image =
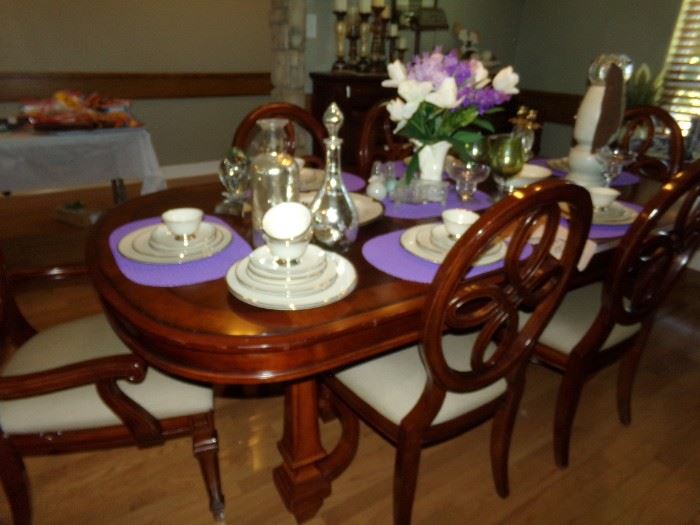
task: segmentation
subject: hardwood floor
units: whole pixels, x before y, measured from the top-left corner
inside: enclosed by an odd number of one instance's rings
[[[514,436],[510,462],[511,496],[502,501],[493,488],[488,457],[489,423],[459,438],[424,451],[415,506],[415,524],[557,524],[561,523],[666,524],[700,523],[700,322],[700,273],[687,272],[662,309],[640,366],[634,392],[632,425],[626,429],[617,420],[614,395],[615,368],[595,376],[585,388],[572,439],[571,465],[566,471],[555,468],[550,434],[559,376],[532,365]],[[190,439],[184,438],[149,450],[126,449],[27,459],[27,467],[32,486],[35,525],[92,524],[114,525],[155,524],[212,524],[198,467],[190,451]],[[282,427],[282,398],[274,395],[249,400],[228,391],[217,398],[216,412],[221,444],[222,479],[227,500],[227,523],[239,525],[293,524],[272,483],[272,469],[280,462],[276,446]],[[333,486],[333,493],[309,525],[357,525],[390,523],[393,448],[363,426],[358,456]],[[28,289],[22,292],[22,307],[39,327],[99,310],[99,304],[87,281],[60,285],[51,292]],[[339,431],[336,424],[323,426],[329,448]],[[9,523],[9,512],[5,500],[0,501],[0,523]]]

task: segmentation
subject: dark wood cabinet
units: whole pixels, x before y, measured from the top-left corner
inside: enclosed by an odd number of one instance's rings
[[[340,135],[343,140],[342,158],[343,166],[352,167],[356,165],[358,140],[365,114],[376,102],[396,97],[396,89],[381,87],[381,81],[388,77],[383,74],[332,73],[310,73],[313,85],[313,91],[311,105],[312,112],[317,119],[322,122],[323,114],[331,102],[336,102],[345,116],[344,124],[340,131]]]

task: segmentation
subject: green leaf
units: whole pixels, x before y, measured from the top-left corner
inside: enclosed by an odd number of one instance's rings
[[[480,118],[478,118],[474,120],[473,125],[485,130],[491,133],[495,133],[495,129],[493,125],[490,121]]]

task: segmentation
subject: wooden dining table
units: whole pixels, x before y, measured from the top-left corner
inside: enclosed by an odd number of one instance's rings
[[[249,305],[234,297],[223,278],[185,286],[149,286],[133,282],[122,273],[109,246],[109,235],[116,229],[137,220],[158,216],[170,207],[195,206],[212,215],[222,199],[220,185],[212,183],[168,190],[135,198],[107,211],[92,229],[87,243],[87,260],[94,284],[114,329],[131,348],[152,366],[177,376],[208,383],[227,385],[253,385],[279,383],[284,385],[284,430],[278,445],[283,463],[273,472],[274,482],[288,510],[301,522],[314,516],[331,490],[331,482],[350,460],[341,448],[327,452],[320,440],[317,376],[385,353],[418,340],[421,314],[429,285],[396,278],[375,268],[363,257],[362,246],[366,241],[384,233],[414,225],[416,220],[382,217],[360,228],[357,240],[344,255],[355,267],[358,277],[355,289],[341,300],[320,307],[298,311],[276,311]],[[252,244],[250,217],[219,215],[221,219]],[[583,281],[602,272],[610,251],[597,254],[580,277]]]

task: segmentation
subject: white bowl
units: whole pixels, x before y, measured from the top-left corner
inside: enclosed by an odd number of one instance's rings
[[[454,238],[458,238],[466,232],[478,219],[479,215],[472,211],[458,208],[453,208],[442,211],[442,219],[448,234]]]
[[[615,201],[621,193],[618,190],[607,187],[588,187],[587,189],[591,197],[594,209],[600,210],[604,209]]]
[[[161,218],[170,232],[176,236],[190,236],[196,233],[202,221],[203,215],[203,210],[196,208],[176,208],[168,210],[161,215]]]

